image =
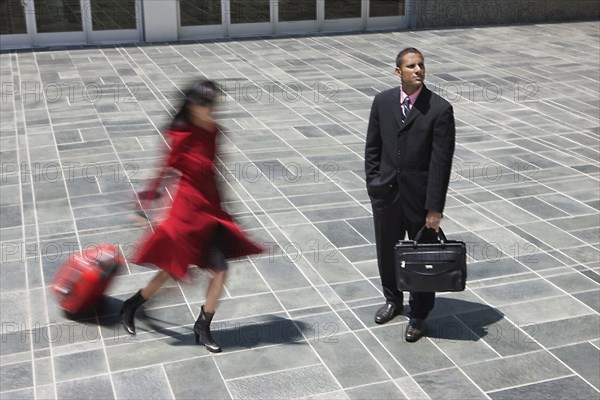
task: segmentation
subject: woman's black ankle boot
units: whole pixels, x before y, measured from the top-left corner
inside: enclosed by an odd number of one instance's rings
[[[130,334],[135,335],[136,331],[134,320],[134,316],[137,308],[147,301],[144,298],[141,293],[143,291],[139,290],[136,294],[124,301],[120,314],[122,317],[122,322],[124,326],[126,331]]]
[[[215,342],[211,334],[210,325],[214,315],[214,313],[206,313],[202,305],[200,315],[195,323],[193,330],[195,335],[196,343],[199,343],[200,339],[201,338],[205,346],[208,351],[217,353],[222,351],[221,347]]]

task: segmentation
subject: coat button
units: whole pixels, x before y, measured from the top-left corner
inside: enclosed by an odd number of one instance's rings
[[[400,156],[401,155],[401,151],[399,149],[397,152],[397,156]]]
[[[401,169],[399,168],[397,168],[396,171],[399,175],[401,173]]]

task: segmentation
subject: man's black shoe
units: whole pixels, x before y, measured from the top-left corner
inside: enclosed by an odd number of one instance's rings
[[[397,315],[401,313],[402,307],[397,306],[393,303],[389,301],[377,311],[375,317],[375,322],[378,324],[383,324],[391,320]]]
[[[406,329],[405,334],[405,338],[407,342],[415,342],[422,337],[424,333],[426,328],[424,320],[417,319],[411,318]]]

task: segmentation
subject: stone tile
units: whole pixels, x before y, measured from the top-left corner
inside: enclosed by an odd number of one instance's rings
[[[349,224],[357,231],[366,239],[371,243],[375,243],[375,238],[373,222],[373,217],[365,217],[363,218],[355,218],[345,220]]]
[[[107,346],[106,351],[110,371],[119,371],[133,369],[161,363],[173,362],[186,359],[195,354],[199,355],[203,355],[205,351],[202,346],[194,346],[194,336],[190,329],[189,334],[181,335],[170,333],[173,336],[164,336],[170,332],[164,332],[161,334],[162,338],[151,340],[143,340],[143,334],[140,340],[133,339],[126,342],[117,342],[115,345]],[[193,352],[189,351],[193,348]]]
[[[55,377],[57,382],[71,380],[79,379],[108,372],[106,360],[103,350],[94,350],[90,351],[69,354],[60,356],[54,358]]]
[[[176,399],[200,398],[221,399],[230,399],[231,397],[215,363],[215,359],[211,357],[199,357],[196,358],[164,364],[164,369],[168,379],[168,383]],[[199,385],[199,377],[202,377],[202,381]]]
[[[215,316],[215,321],[219,321],[219,319],[230,319],[243,318],[255,315],[261,315],[277,313],[282,311],[281,306],[273,294],[269,293],[261,294],[244,297],[240,297],[223,299],[220,303],[218,312]],[[199,304],[195,310],[199,310],[200,306]]]
[[[350,330],[335,312],[330,312],[317,314],[300,317],[295,319],[295,322],[300,324],[300,329],[309,342],[317,342],[322,341],[326,343],[335,343],[339,335],[346,333]]]
[[[534,323],[537,324],[567,318],[586,315],[592,313],[589,309],[576,300],[569,296],[565,295],[546,299],[534,300],[513,305],[501,306],[497,308],[507,317],[516,324],[520,326]]]
[[[291,369],[320,364],[320,360],[312,346],[305,342],[298,342],[253,349],[246,351],[242,351],[230,352],[214,359],[222,376],[226,380],[264,374]]]
[[[353,264],[356,269],[366,277],[370,279],[371,278],[379,278],[379,273],[377,264],[376,260],[369,260],[371,261],[359,262],[354,262]]]
[[[492,220],[487,218],[480,214],[470,207],[466,206],[459,207],[455,207],[449,208],[444,212],[451,218],[467,229],[475,231],[488,228],[493,228],[497,226],[497,223]]]
[[[0,371],[0,376],[2,383],[2,392],[32,387],[34,383],[33,380],[33,373],[31,361],[18,363],[5,365],[3,365]]]
[[[296,289],[284,290],[275,292],[275,295],[287,310],[291,310],[304,308],[308,308],[320,305],[325,305],[325,301],[314,288],[302,288]]]
[[[596,290],[600,289],[600,285],[596,282],[582,274],[577,272],[573,272],[573,273],[555,276],[546,279],[568,293],[575,293],[583,291],[592,290]]]
[[[542,279],[528,281],[483,288],[474,290],[477,295],[482,297],[485,301],[494,306],[498,306],[511,304],[521,302],[526,300],[539,299],[554,297],[564,294],[562,291],[556,288]]]
[[[407,343],[404,338],[404,333],[408,322],[404,322],[400,324],[390,325],[386,325],[380,328],[372,328],[372,332],[391,354],[404,368],[410,375],[446,368],[453,366],[452,361],[448,358],[439,350],[435,346],[431,340],[424,338],[415,343]],[[420,360],[418,363],[412,362],[416,359]]]
[[[600,389],[600,350],[596,347],[588,343],[579,344],[552,349],[551,352],[597,389]]]
[[[561,320],[537,324],[535,326],[535,339],[541,344],[547,348],[566,345],[594,339],[600,337],[600,323],[598,315],[585,315]],[[576,331],[570,330],[571,335],[564,335],[565,330],[574,326],[578,327]]]
[[[600,222],[600,217],[596,216],[588,216],[571,216],[563,218],[556,219],[552,219],[551,222],[554,225],[564,230],[569,231],[588,228],[596,228]],[[589,193],[589,190],[586,192]]]
[[[552,225],[542,220],[541,222],[531,223],[523,227],[524,230],[535,237],[539,238],[540,240],[554,248],[560,249],[582,245],[584,243],[568,234],[558,230],[553,229]]]
[[[446,369],[446,370],[417,375],[414,379],[425,391],[430,399],[487,399],[485,393],[480,389],[459,370],[456,368]]]
[[[131,398],[170,399],[173,399],[174,397],[168,383],[168,379],[164,369],[161,365],[147,367],[114,373],[113,372],[112,377],[117,398],[122,398],[126,399]]]
[[[482,279],[489,280],[492,284],[498,277],[521,274],[530,270],[513,258],[500,258],[494,260],[474,262],[467,265],[468,279],[468,283]]]
[[[593,291],[585,292],[574,294],[574,297],[581,301],[593,310],[600,313],[600,293],[594,289]]]
[[[388,376],[378,363],[376,359],[370,354],[367,347],[363,347],[359,341],[350,333],[346,333],[314,342],[313,346],[327,367],[333,374],[341,385],[345,388],[367,384],[386,380]]]
[[[339,206],[334,208],[321,206],[314,209],[301,210],[304,216],[314,223],[318,222],[353,218],[366,217],[370,217],[370,212],[361,207],[358,208],[354,206]]]
[[[351,262],[354,263],[365,261],[376,261],[376,249],[374,244],[368,244],[370,245],[357,246],[340,250],[339,252]]]
[[[46,385],[53,384],[54,376],[52,360],[49,356],[45,358],[39,358],[34,360],[34,364],[35,372],[34,371],[36,386],[42,386]]]
[[[569,265],[565,263],[568,261],[563,261],[555,256],[552,252],[549,253],[541,251],[538,247],[533,247],[533,251],[521,260],[522,265],[523,264],[532,270],[537,271]]]
[[[332,221],[330,222],[318,223],[314,225],[327,237],[328,240],[335,246],[339,248],[359,245],[368,243],[365,239],[348,224],[344,221]]]
[[[310,284],[303,275],[301,271],[297,268],[293,261],[296,256],[290,257],[276,256],[278,257],[263,257],[254,264],[263,278],[272,290],[282,290],[306,287],[310,286]]]
[[[99,398],[114,399],[115,395],[112,387],[111,380],[109,375],[100,375],[94,377],[57,383],[56,388],[57,398],[64,399],[71,399],[75,400],[80,399],[90,399],[90,400]]]
[[[577,392],[577,397],[581,399],[595,399],[599,393],[579,377],[573,376],[554,380],[547,381],[489,393],[490,398],[494,400],[506,400],[518,398],[525,398],[533,400],[543,400],[551,398],[555,399],[568,398]]]
[[[321,278],[326,282],[330,284],[355,280],[362,279],[360,272],[349,262],[347,261],[337,249],[327,248],[316,254],[314,252],[307,260]]]
[[[473,208],[487,215],[499,217],[509,221],[521,221],[518,223],[523,223],[537,221],[538,217],[515,205],[508,201],[493,201],[491,202],[486,202],[485,205],[474,205]]]
[[[498,354],[483,340],[481,340],[477,333],[477,329],[473,330],[459,319],[452,316],[433,319],[427,318],[427,337],[448,357],[458,366],[475,363],[492,359],[499,358]],[[465,342],[470,343],[467,347]]]
[[[24,262],[16,260],[10,262],[3,260],[2,268],[0,268],[0,289],[3,293],[26,290],[27,286],[26,275],[27,270]]]
[[[575,262],[584,264],[588,263],[593,262],[597,263],[600,258],[600,252],[596,246],[588,246],[586,245],[562,250],[564,254],[572,260],[575,260]]]
[[[2,315],[2,320],[7,324],[22,327],[29,326],[29,311],[27,306],[28,304],[28,293],[24,291],[17,291],[19,292],[0,293],[0,315]]]
[[[563,211],[544,202],[536,197],[528,197],[524,198],[516,199],[512,200],[512,202],[519,207],[530,212],[531,213],[542,219],[565,217],[569,214]]]
[[[344,301],[352,301],[361,299],[378,298],[380,297],[380,292],[370,282],[362,280],[364,281],[343,283],[339,284],[334,284],[330,286],[340,297]]]
[[[519,326],[512,323],[505,319],[503,314],[492,308],[460,314],[456,316],[468,329],[487,343],[491,348],[502,356],[507,356],[531,352],[542,348],[532,338],[519,329]],[[535,326],[527,331],[527,333],[533,333]],[[527,330],[529,328],[523,327]]]
[[[233,398],[262,399],[266,397],[283,398],[287,398],[312,395],[320,393],[329,392],[339,389],[339,385],[335,381],[329,372],[323,366],[312,366],[285,371],[228,381],[227,384]]]
[[[261,347],[277,344],[295,344],[305,340],[301,333],[310,328],[301,318],[295,317],[292,319],[287,318],[284,314],[278,314],[271,314],[238,319],[214,323],[212,329],[214,338],[222,347],[228,351]]]
[[[35,394],[33,393],[35,392],[33,388],[28,388],[24,389],[10,391],[6,391],[0,392],[0,399],[5,400],[26,400],[34,398]]]
[[[583,203],[578,202],[562,194],[547,194],[545,195],[538,196],[538,199],[553,206],[570,215],[584,215],[596,212],[594,209],[588,206]]]
[[[408,399],[394,382],[390,381],[387,382],[371,384],[355,388],[347,389],[345,391],[349,398],[353,400],[359,400],[373,398],[389,400],[401,400]]]
[[[539,351],[530,353],[464,366],[462,371],[472,380],[478,383],[481,389],[487,392],[492,390],[496,390],[533,383],[538,381],[554,379],[572,374],[567,368],[548,353],[544,351]]]

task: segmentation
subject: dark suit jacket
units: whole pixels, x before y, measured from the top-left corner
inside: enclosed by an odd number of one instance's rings
[[[452,106],[443,98],[424,87],[411,110],[405,122],[401,123],[400,88],[396,87],[380,93],[374,98],[367,132],[365,154],[365,165],[367,189],[374,207],[385,207],[387,199],[394,198],[393,194],[400,195],[400,203],[405,216],[412,221],[422,221],[428,211],[443,212],[448,187],[455,144],[455,125]]]

